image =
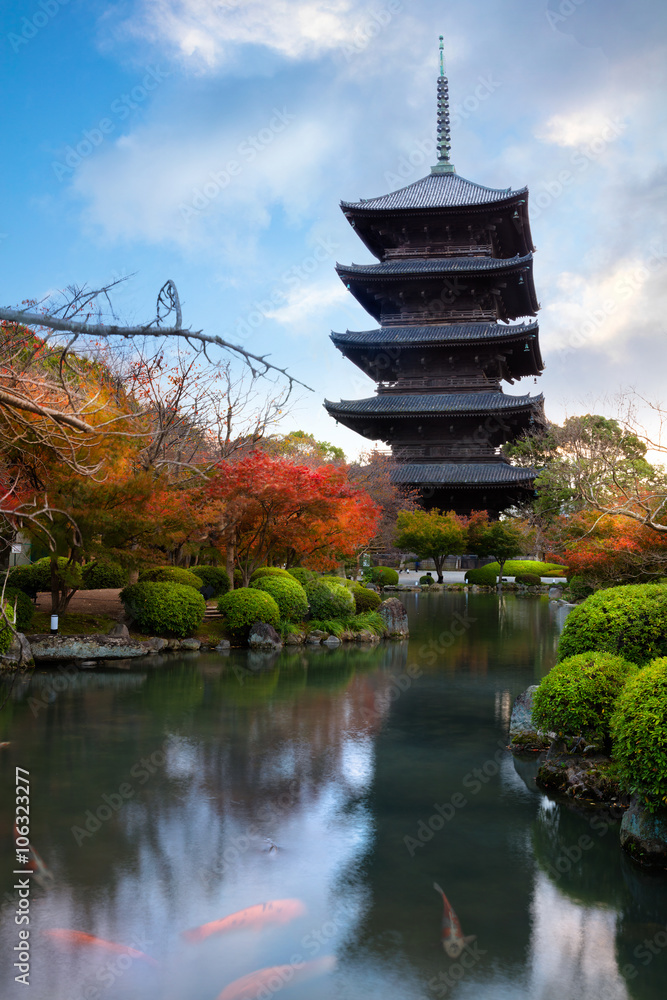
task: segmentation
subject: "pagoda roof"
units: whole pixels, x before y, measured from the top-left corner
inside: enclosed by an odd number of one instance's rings
[[[399,465],[391,471],[391,480],[398,484],[411,484],[427,486],[438,486],[442,485],[467,487],[472,486],[497,486],[532,484],[538,474],[537,469],[516,467],[502,462],[492,463],[479,463],[459,464],[455,463],[425,464],[412,463]]]
[[[529,253],[522,257],[506,258],[482,257],[449,257],[387,261],[375,264],[360,265],[356,264],[346,265],[335,264],[339,275],[345,274],[362,277],[369,276],[378,278],[411,277],[456,273],[467,274],[508,270],[514,267],[526,267],[532,265],[533,255]]]
[[[362,199],[358,202],[341,202],[342,210],[385,211],[427,209],[440,209],[485,206],[509,201],[527,195],[527,187],[518,190],[489,188],[466,179],[453,172],[431,174],[407,186],[389,194],[369,199]]]
[[[444,415],[460,415],[464,416],[485,415],[495,412],[509,412],[541,407],[543,403],[543,395],[510,396],[499,391],[485,392],[418,394],[385,394],[358,400],[343,400],[337,403],[325,400],[324,405],[328,412],[335,417],[366,415],[377,417],[385,417],[427,415],[439,416]]]
[[[539,330],[538,323],[505,325],[490,321],[490,323],[467,323],[437,324],[426,326],[401,326],[383,327],[365,331],[347,331],[343,333],[331,332],[331,339],[336,346],[361,348],[393,346],[418,347],[424,345],[455,344],[465,344],[471,342],[491,342],[525,338],[535,336]]]

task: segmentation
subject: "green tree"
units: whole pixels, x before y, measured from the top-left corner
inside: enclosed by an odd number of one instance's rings
[[[527,536],[524,528],[515,522],[508,520],[489,521],[487,516],[475,515],[471,520],[468,535],[468,547],[469,551],[481,557],[492,556],[499,564],[499,587],[502,588],[502,579],[505,562],[518,555],[524,554],[527,544]]]
[[[418,510],[412,511],[402,511],[398,512],[396,543],[397,548],[414,553],[421,559],[430,558],[434,561],[439,583],[443,582],[442,569],[445,559],[450,555],[463,553],[467,546],[467,533],[466,522],[453,511],[444,513],[436,509],[429,511]]]

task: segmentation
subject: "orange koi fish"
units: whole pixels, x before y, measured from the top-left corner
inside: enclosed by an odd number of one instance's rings
[[[442,897],[444,906],[441,935],[443,947],[449,957],[458,958],[466,946],[476,940],[476,936],[464,936],[459,919],[448,900],[444,892],[438,884],[434,882],[434,888]]]
[[[335,956],[325,956],[305,963],[299,967],[292,965],[282,965],[261,969],[234,981],[225,988],[216,1000],[256,1000],[262,990],[268,991],[271,995],[286,985],[311,979],[331,971],[335,968],[336,960]]]
[[[222,919],[208,923],[193,929],[182,932],[182,938],[191,943],[199,943],[212,935],[237,930],[252,929],[257,931],[270,924],[284,924],[303,915],[307,912],[304,903],[297,899],[285,899],[271,901],[255,905],[234,913]]]
[[[125,955],[133,959],[139,959],[154,967],[158,967],[159,963],[149,955],[128,946],[100,939],[84,932],[66,929],[43,930],[43,934],[56,942],[74,947],[98,947],[114,954]]]
[[[48,888],[54,881],[54,876],[37,851],[30,843],[27,848],[28,862],[25,868],[34,872],[34,880],[44,888]],[[16,823],[14,823],[14,835],[15,843],[19,835]]]

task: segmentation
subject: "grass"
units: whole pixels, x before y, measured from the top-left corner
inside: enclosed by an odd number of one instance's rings
[[[530,573],[542,576],[565,577],[567,573],[567,567],[562,566],[552,563],[528,560],[508,560],[503,567],[503,574],[507,576],[515,576],[519,574]],[[484,566],[483,568],[498,573],[500,569],[498,562],[494,562]]]
[[[117,624],[116,620],[105,615],[73,612],[67,612],[63,615],[59,616],[58,631],[61,635],[107,634],[113,626]],[[29,631],[33,633],[50,633],[50,626],[51,616],[49,612],[35,611]]]

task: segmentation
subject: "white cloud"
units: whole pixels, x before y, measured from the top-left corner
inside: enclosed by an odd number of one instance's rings
[[[296,332],[316,327],[320,336],[321,315],[326,309],[341,304],[346,304],[350,294],[340,282],[328,279],[303,287],[292,288],[287,294],[285,304],[272,311],[265,312],[267,317]]]
[[[218,0],[145,0],[138,14],[125,27],[134,34],[169,46],[184,60],[205,69],[215,68],[229,57],[232,47],[245,44],[265,46],[288,60],[309,59],[346,44],[359,26],[359,20],[365,8],[354,0]]]

